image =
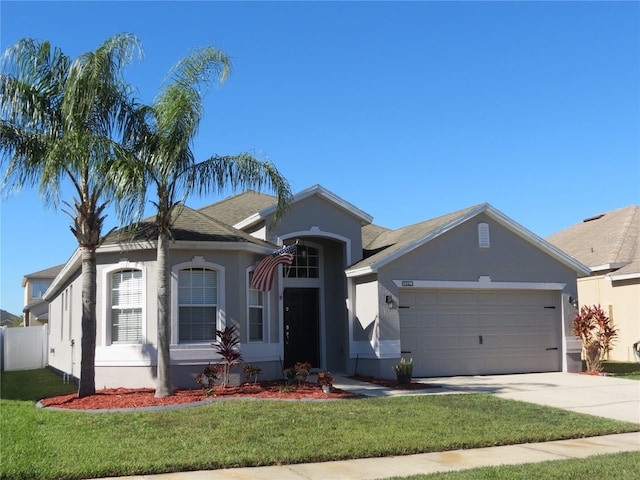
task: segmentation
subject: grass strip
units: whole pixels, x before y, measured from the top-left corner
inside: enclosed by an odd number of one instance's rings
[[[406,477],[395,477],[390,480],[511,480],[549,479],[597,480],[637,480],[640,469],[640,452],[625,452],[613,454],[596,456],[580,459],[560,460],[509,466],[487,467],[458,471]]]
[[[623,362],[607,361],[603,361],[603,371],[616,377],[619,377],[627,379],[640,380],[640,363]]]

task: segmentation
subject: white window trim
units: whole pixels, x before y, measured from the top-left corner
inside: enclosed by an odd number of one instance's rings
[[[132,262],[124,259],[110,266],[102,271],[102,296],[103,300],[102,304],[104,321],[102,327],[102,345],[115,348],[128,347],[147,344],[147,314],[146,310],[147,300],[147,284],[146,269],[142,263],[136,262]],[[133,344],[113,344],[111,341],[111,299],[112,277],[113,273],[122,270],[138,270],[142,272],[142,297],[141,301],[142,305],[142,323],[141,342]]]
[[[203,257],[196,256],[191,261],[177,264],[172,267],[170,285],[171,283],[171,346],[182,349],[197,348],[205,346],[210,350],[211,346],[211,341],[207,341],[195,343],[179,343],[178,318],[179,314],[178,291],[178,275],[180,270],[191,268],[203,268],[217,271],[218,275],[218,282],[216,324],[216,330],[223,330],[226,325],[225,282],[225,267],[215,263],[205,261]]]
[[[256,307],[249,304],[251,286],[250,281],[250,274],[255,270],[255,266],[247,267],[245,276],[246,282],[246,344],[264,344],[269,343],[270,334],[269,323],[269,299],[270,297],[269,292],[263,292],[262,296],[263,302],[262,307],[263,337],[262,341],[251,341],[250,338],[251,327],[250,322],[250,313],[251,307]]]

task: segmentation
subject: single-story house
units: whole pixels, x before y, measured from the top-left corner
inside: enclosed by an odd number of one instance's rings
[[[175,386],[194,387],[194,376],[216,359],[210,344],[215,341],[214,331],[228,325],[237,325],[244,361],[263,368],[263,378],[281,378],[283,369],[299,361],[309,361],[315,368],[387,378],[395,376],[392,367],[402,357],[414,359],[414,376],[442,376],[580,370],[580,345],[568,329],[575,310],[572,301],[577,295],[577,278],[591,272],[583,265],[489,205],[482,204],[393,231],[373,224],[371,216],[318,184],[296,194],[284,218],[272,227],[275,197],[250,190],[196,210],[184,206],[177,209],[170,248],[171,280],[171,374]],[[96,388],[155,386],[156,358],[156,244],[150,218],[132,237],[114,231],[97,251],[97,313]],[[81,327],[80,252],[75,252],[44,296],[49,303],[50,366],[73,375],[79,375]],[[278,265],[272,287],[265,292],[253,287],[252,276],[257,264],[283,246],[296,244],[291,265]]]
[[[600,305],[613,322],[618,331],[618,335],[609,356],[609,360],[624,361],[636,361],[637,357],[633,354],[633,344],[640,341],[640,206],[629,206],[590,217],[547,238],[549,242],[566,252],[578,261],[590,268],[592,274],[578,279],[578,298],[580,306],[589,305]]]
[[[48,322],[48,311],[49,313],[48,303],[43,299],[43,295],[63,268],[64,265],[59,265],[25,275],[22,281],[22,285],[24,292],[23,324],[25,327],[46,325]]]

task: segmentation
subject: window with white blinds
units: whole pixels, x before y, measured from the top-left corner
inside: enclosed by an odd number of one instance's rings
[[[265,338],[264,305],[264,292],[255,289],[251,287],[253,275],[253,271],[248,274],[247,288],[248,288],[247,296],[248,302],[248,338],[249,342],[263,342]]]
[[[111,343],[115,344],[122,343],[140,343],[142,340],[142,312],[143,290],[142,272],[140,270],[128,269],[115,272],[112,275],[111,306]]]
[[[218,276],[215,270],[194,267],[180,270],[178,274],[178,304],[179,309],[178,328],[179,343],[197,343],[211,341],[215,341],[216,335],[216,323],[218,300]]]

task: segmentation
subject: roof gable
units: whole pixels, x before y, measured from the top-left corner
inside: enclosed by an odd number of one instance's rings
[[[319,185],[314,185],[294,195],[291,202],[292,205],[314,195],[318,196],[358,218],[363,226],[371,223],[373,219],[372,216],[363,211]],[[250,227],[264,220],[276,211],[275,197],[272,204],[234,224],[235,228],[244,229]]]
[[[483,213],[524,240],[530,243],[582,275],[589,275],[589,269],[555,247],[515,222],[487,203],[484,203],[429,220],[395,230],[390,230],[379,234],[366,248],[369,254],[366,258],[349,268],[346,272],[348,277],[353,277],[375,272],[380,268],[451,230],[463,223]]]

